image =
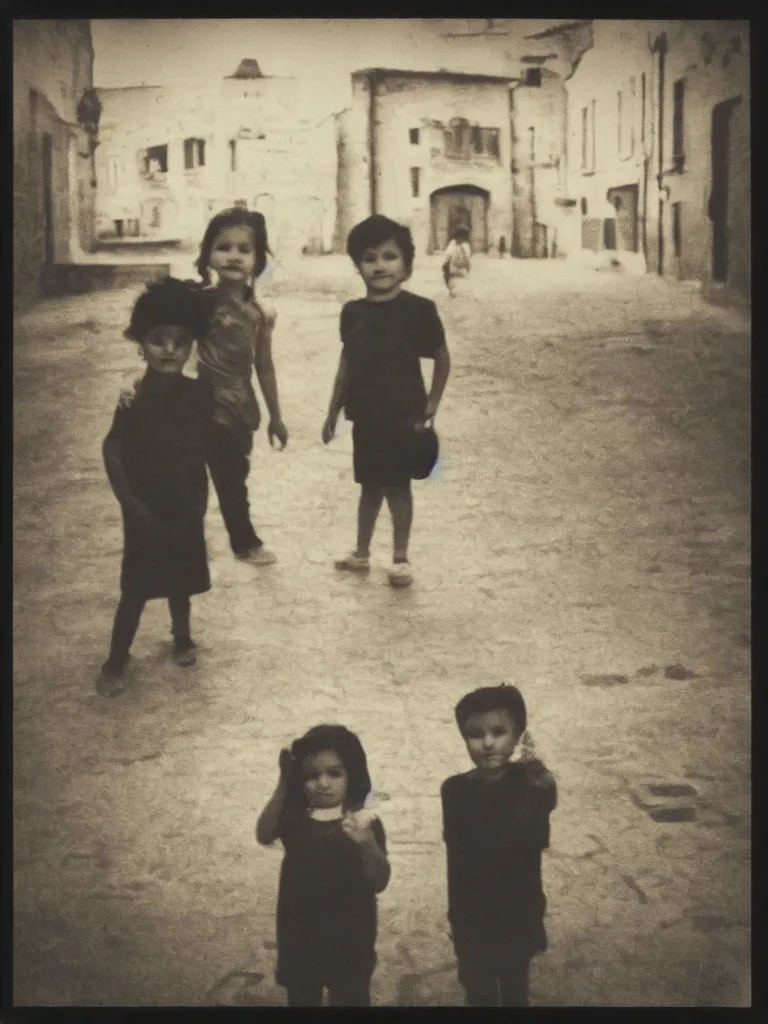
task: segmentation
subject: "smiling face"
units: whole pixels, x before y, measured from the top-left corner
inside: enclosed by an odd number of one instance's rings
[[[304,758],[301,769],[303,789],[310,807],[329,809],[342,806],[346,798],[348,779],[346,770],[337,753],[332,750],[325,750]]]
[[[222,229],[215,238],[212,246],[209,267],[219,275],[221,282],[248,284],[254,276],[256,259],[253,231],[248,226],[233,226]]]
[[[473,713],[465,721],[463,727],[463,735],[469,755],[477,767],[479,774],[492,777],[502,774],[504,768],[512,755],[521,735],[521,731],[510,712],[504,709]]]
[[[364,250],[358,269],[366,286],[368,297],[374,301],[383,301],[393,298],[399,293],[401,285],[408,277],[409,273],[402,251],[395,241],[390,239],[374,247]]]
[[[177,325],[156,325],[148,329],[144,335],[141,344],[143,355],[149,368],[165,374],[180,374],[190,355],[194,339],[192,334],[187,328]]]

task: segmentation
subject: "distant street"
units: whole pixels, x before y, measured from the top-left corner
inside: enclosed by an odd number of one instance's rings
[[[136,347],[121,337],[137,289],[49,301],[16,321],[14,344],[14,583],[15,1004],[68,1006],[283,1005],[285,992],[274,984],[274,916],[280,853],[255,844],[254,821],[276,782],[278,750],[313,724],[336,720],[359,732],[368,754],[379,813],[387,830],[393,879],[381,898],[374,1004],[416,1006],[461,1006],[445,915],[446,889],[438,791],[444,777],[471,767],[453,719],[453,704],[469,688],[506,679],[522,687],[538,748],[558,780],[560,798],[544,868],[550,950],[533,962],[532,1003],[539,1006],[748,1006],[750,896],[749,321],[655,278],[594,271],[561,263],[475,258],[472,294],[450,301],[442,286],[438,257],[417,257],[412,290],[437,299],[453,357],[453,372],[437,422],[444,458],[432,480],[415,484],[414,587],[398,593],[385,585],[390,525],[382,516],[368,580],[339,578],[331,563],[354,543],[356,499],[349,430],[326,448],[319,439],[339,352],[339,304],[362,290],[345,256],[287,261],[265,288],[278,307],[275,358],[290,443],[283,454],[270,450],[263,429],[256,437],[250,483],[256,527],[280,560],[261,570],[232,560],[213,491],[206,525],[213,588],[193,601],[192,624],[202,654],[194,670],[173,666],[165,602],[148,605],[134,648],[127,695],[110,701],[96,695],[93,682],[106,653],[119,589],[121,513],[104,474],[100,450],[121,387],[142,371]],[[695,820],[654,821],[637,802],[643,782],[695,787]],[[175,273],[191,278],[194,254],[170,253]]]

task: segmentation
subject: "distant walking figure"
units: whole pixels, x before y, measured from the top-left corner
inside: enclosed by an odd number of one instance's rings
[[[516,687],[502,685],[477,689],[461,699],[455,709],[456,720],[475,768],[469,772],[450,777],[442,786],[443,821],[448,873],[448,914],[458,966],[459,979],[466,992],[466,1006],[527,1006],[530,958],[548,947],[543,920],[546,906],[541,877],[541,851],[549,845],[549,816],[556,804],[555,780],[531,749],[523,750],[519,763],[508,763],[527,729],[525,702]]]
[[[500,258],[504,258],[506,254],[507,249],[505,236],[500,236],[498,246],[498,254]]]
[[[384,828],[377,816],[363,807],[372,788],[365,753],[357,736],[341,725],[317,725],[279,754],[280,777],[274,793],[257,820],[256,839],[265,846],[280,838],[285,851],[280,877],[277,911],[277,983],[286,987],[289,1007],[323,1006],[323,988],[327,989],[330,1006],[370,1006],[370,980],[376,964],[377,894],[386,888],[390,875]]]
[[[471,250],[469,242],[469,234],[465,228],[458,228],[454,233],[445,251],[442,267],[444,280],[450,294],[453,298],[463,290],[463,283],[469,276],[471,268]]]
[[[205,325],[200,300],[187,284],[170,278],[148,286],[135,305],[126,336],[139,342],[147,367],[137,395],[128,408],[120,403],[102,449],[109,481],[122,509],[124,537],[120,601],[116,612],[109,655],[96,684],[103,696],[115,696],[125,691],[124,670],[146,601],[155,598],[169,599],[176,664],[187,666],[196,661],[196,648],[190,636],[190,595],[208,592],[210,584],[203,528],[208,492],[204,453],[205,405],[200,383],[182,375],[195,339],[201,338]]]
[[[409,228],[377,214],[356,225],[348,235],[347,250],[366,286],[366,297],[346,303],[341,312],[340,330],[343,347],[322,438],[327,445],[333,438],[339,413],[344,407],[346,418],[353,421],[354,478],[361,486],[355,551],[334,563],[337,570],[364,574],[370,571],[369,549],[382,503],[386,498],[393,522],[393,563],[388,576],[393,587],[409,586],[413,579],[407,554],[413,514],[411,480],[421,476],[415,465],[415,454],[428,434],[424,428],[434,419],[450,372],[450,361],[443,328],[434,302],[400,287],[411,276],[415,249]],[[427,396],[419,358],[433,359],[435,363],[431,389]]]

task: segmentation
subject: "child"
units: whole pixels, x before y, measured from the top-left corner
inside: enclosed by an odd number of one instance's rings
[[[360,486],[356,551],[334,563],[338,570],[367,574],[371,539],[382,503],[386,497],[394,526],[393,564],[388,576],[392,586],[408,586],[413,579],[407,555],[413,513],[410,458],[414,443],[414,433],[435,417],[450,371],[450,360],[440,319],[433,301],[400,289],[412,273],[415,248],[408,228],[378,214],[356,225],[348,236],[347,251],[365,282],[367,297],[346,303],[341,312],[340,331],[343,348],[322,438],[326,444],[333,438],[340,408],[353,423],[354,475]],[[429,358],[435,361],[431,390],[427,397],[419,359]]]
[[[390,876],[384,828],[376,816],[362,808],[372,788],[365,753],[357,736],[340,725],[317,725],[279,754],[280,776],[276,790],[260,816],[256,828],[257,841],[265,846],[281,838],[285,851],[280,878],[277,912],[277,983],[287,988],[288,1006],[322,1006],[323,987],[328,989],[330,1006],[370,1006],[370,979],[376,963],[375,946],[377,927],[376,893],[385,890]]]
[[[282,421],[271,343],[276,315],[265,310],[254,298],[254,283],[266,266],[268,247],[264,215],[236,207],[214,216],[204,234],[196,266],[205,286],[210,285],[212,272],[218,278],[215,286],[204,291],[211,312],[208,330],[198,346],[198,375],[206,390],[210,410],[206,433],[207,461],[233,552],[237,557],[259,567],[277,561],[257,535],[250,520],[247,481],[254,433],[260,425],[260,411],[251,381],[253,365],[269,412],[268,437],[272,446],[276,437],[284,450],[289,436]]]
[[[469,243],[469,232],[463,228],[458,228],[454,233],[445,251],[442,268],[445,282],[451,297],[455,297],[461,287],[458,282],[468,277],[471,269],[471,249]]]
[[[200,385],[182,374],[195,338],[201,337],[205,325],[192,291],[185,283],[171,278],[149,285],[136,303],[125,336],[139,342],[147,367],[139,392],[129,408],[119,405],[102,450],[109,480],[123,511],[124,547],[121,577],[121,597],[115,618],[109,656],[97,680],[98,693],[112,697],[125,691],[124,670],[146,600],[162,597],[169,599],[177,665],[186,666],[196,662],[196,648],[190,636],[190,596],[210,590],[203,526],[208,490],[204,453],[204,407]]]
[[[268,247],[264,215],[237,207],[216,214],[205,231],[196,265],[205,286],[202,296],[208,327],[198,345],[198,375],[207,398],[206,459],[219,500],[220,508],[235,556],[259,567],[275,563],[277,557],[263,545],[250,520],[247,482],[253,435],[260,425],[261,414],[251,380],[254,365],[270,416],[268,435],[271,446],[276,436],[284,450],[289,436],[281,417],[271,343],[276,314],[267,310],[254,298],[254,283],[266,266]],[[138,391],[138,386],[121,397],[121,404],[128,408]],[[212,273],[217,282],[210,288]]]
[[[541,851],[549,846],[549,815],[556,805],[555,779],[532,753],[520,763],[508,763],[526,728],[526,707],[517,688],[505,685],[479,688],[461,699],[455,709],[456,719],[475,769],[445,780],[441,790],[448,873],[448,914],[458,966],[459,979],[465,990],[467,1006],[528,1006],[528,981],[531,956],[548,948],[543,920],[546,906],[541,877]]]

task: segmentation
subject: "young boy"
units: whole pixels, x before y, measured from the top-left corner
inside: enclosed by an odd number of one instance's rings
[[[180,667],[194,664],[197,649],[190,635],[190,596],[208,591],[210,584],[203,525],[208,495],[203,442],[205,407],[199,383],[182,375],[194,341],[203,334],[202,308],[196,294],[183,282],[171,278],[149,285],[135,305],[126,337],[139,342],[147,368],[137,395],[128,408],[119,404],[102,451],[111,486],[121,506],[124,530],[124,546],[121,577],[121,596],[115,617],[109,656],[97,680],[97,691],[104,696],[115,696],[125,691],[124,670],[146,600],[162,597],[168,598],[175,644],[174,657]]]
[[[408,586],[413,579],[408,559],[408,547],[413,514],[411,459],[416,433],[435,417],[450,371],[450,360],[440,319],[433,301],[401,289],[403,283],[411,276],[415,251],[409,228],[377,214],[356,225],[348,235],[347,250],[366,286],[366,297],[346,303],[341,312],[340,330],[343,348],[322,438],[326,444],[333,438],[339,413],[344,406],[347,419],[353,421],[354,480],[361,485],[356,550],[334,564],[339,571],[368,573],[370,544],[382,502],[386,499],[394,525],[393,564],[388,576],[391,586]],[[419,358],[435,359],[431,389],[427,396],[420,366]]]
[[[502,685],[477,689],[461,699],[455,709],[456,720],[475,769],[446,779],[441,790],[448,873],[448,913],[457,960],[459,979],[466,992],[466,1006],[528,1006],[529,965],[533,955],[548,948],[543,920],[546,906],[541,877],[541,851],[549,845],[549,815],[556,805],[555,779],[532,754],[524,762],[508,763],[528,724],[523,697],[515,687]]]

